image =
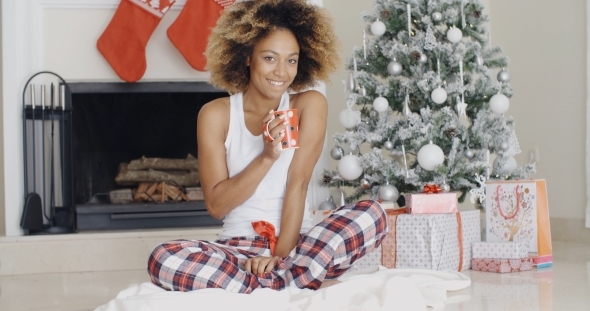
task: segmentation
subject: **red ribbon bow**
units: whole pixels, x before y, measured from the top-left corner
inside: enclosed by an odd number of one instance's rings
[[[251,224],[253,228],[256,233],[263,237],[266,237],[269,241],[269,245],[271,253],[274,256],[276,244],[277,244],[277,240],[275,231],[275,227],[270,223],[265,221],[255,221],[257,222],[252,222]]]
[[[442,190],[438,185],[434,184],[431,185],[427,184],[424,186],[423,193],[431,194],[440,193],[442,192]]]

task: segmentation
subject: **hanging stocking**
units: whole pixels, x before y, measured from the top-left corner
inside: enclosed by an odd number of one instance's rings
[[[164,15],[176,0],[121,0],[119,5],[111,21],[97,42],[97,48],[121,79],[127,82],[134,82],[140,79],[143,75],[146,69],[145,48],[150,37]]]
[[[206,60],[204,53],[211,30],[215,25],[225,6],[233,4],[234,0],[187,0],[186,4],[176,20],[168,29],[167,34],[170,40],[188,62],[190,66],[199,71],[205,71]]]

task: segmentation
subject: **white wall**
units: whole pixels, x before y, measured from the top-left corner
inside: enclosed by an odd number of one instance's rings
[[[339,54],[343,62],[351,55],[351,52],[355,46],[362,47],[363,39],[364,22],[362,19],[362,12],[371,12],[374,5],[373,0],[324,0],[324,7],[330,12],[334,19],[336,33],[342,44],[342,48]],[[328,135],[328,150],[335,146],[332,137],[335,133],[344,131],[338,120],[339,113],[346,108],[346,104],[343,90],[344,86],[341,81],[346,79],[348,72],[342,65],[341,69],[331,76],[331,84],[327,85],[327,96],[329,104]],[[329,168],[335,170],[338,162],[330,158],[329,161]]]
[[[516,129],[523,152],[517,159],[521,164],[528,159],[528,151],[538,147],[540,152],[540,160],[536,177],[547,178],[551,217],[582,220],[585,216],[585,181],[586,43],[586,1],[582,0],[560,2],[549,0],[521,0],[519,1],[490,1],[492,40],[494,44],[502,46],[505,54],[511,59],[509,67],[512,78],[511,83],[515,94],[511,101],[510,113],[515,117]]]

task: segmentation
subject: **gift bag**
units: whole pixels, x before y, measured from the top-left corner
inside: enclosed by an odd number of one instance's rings
[[[486,185],[486,232],[485,237],[487,242],[527,242],[529,255],[533,256],[534,266],[541,267],[552,265],[552,252],[546,184],[545,180],[522,180],[518,181],[488,181]]]

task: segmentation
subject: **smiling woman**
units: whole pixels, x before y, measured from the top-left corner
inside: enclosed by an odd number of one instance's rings
[[[213,31],[206,51],[212,84],[233,93],[230,97],[221,98],[211,101],[200,110],[197,123],[199,172],[206,206],[212,216],[223,221],[223,230],[216,242],[180,240],[167,242],[155,248],[149,259],[148,269],[153,283],[166,289],[184,291],[206,288],[223,288],[233,292],[248,293],[257,288],[283,289],[288,286],[317,289],[343,274],[356,261],[379,246],[385,235],[387,227],[384,211],[376,201],[363,201],[342,207],[316,226],[312,226],[307,195],[308,184],[323,147],[327,120],[327,100],[320,92],[304,90],[327,78],[340,64],[336,49],[338,44],[328,17],[324,10],[300,0],[260,0],[237,3],[224,12]]]
[[[332,24],[332,18],[324,9],[311,5],[295,5],[291,3],[305,1],[288,1],[284,4],[272,6],[267,5],[268,1],[244,1],[228,8],[220,18],[216,26],[212,31],[206,52],[207,62],[206,70],[211,72],[211,84],[233,93],[245,91],[249,81],[249,69],[244,66],[245,60],[251,56],[255,45],[260,41],[265,38],[274,30],[280,29],[289,30],[295,37],[302,51],[299,56],[298,67],[298,74],[291,86],[292,91],[299,91],[314,86],[320,81],[328,81],[330,73],[338,69],[340,62],[338,51],[340,44],[335,35]]]

